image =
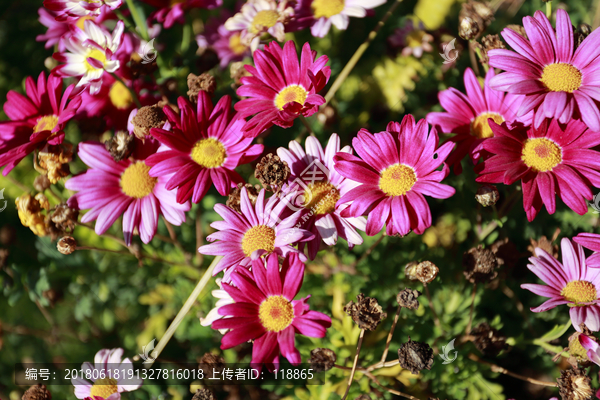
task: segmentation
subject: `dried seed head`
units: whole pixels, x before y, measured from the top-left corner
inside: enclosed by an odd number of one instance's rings
[[[520,257],[520,254],[515,244],[507,238],[500,240],[493,243],[490,248],[496,257],[498,262],[498,267],[503,265],[508,268],[514,267],[517,263]]]
[[[311,366],[311,368],[317,372],[324,372],[332,369],[337,359],[336,355],[334,351],[326,348],[318,348],[311,350],[309,361],[308,362]]]
[[[501,335],[498,330],[491,327],[485,322],[476,326],[469,334],[474,337],[473,341],[477,349],[483,354],[487,356],[495,356],[508,347],[506,343],[506,337]]]
[[[466,16],[460,20],[459,29],[459,36],[466,40],[472,40],[478,37],[482,33],[484,29],[482,21],[480,18],[470,16]]]
[[[197,390],[197,391],[192,398],[192,400],[215,400],[215,398],[211,390],[210,390],[206,388],[202,388]]]
[[[415,310],[419,308],[419,303],[417,299],[421,294],[419,291],[408,288],[404,288],[397,296],[397,300],[399,305],[403,307],[408,309]]]
[[[248,197],[251,203],[254,205],[260,191],[260,185],[252,185],[248,183],[238,183],[237,187],[233,189],[230,193],[226,202],[227,206],[239,212],[241,212],[240,204],[241,200],[241,192],[244,187],[247,189]]]
[[[160,103],[150,106],[145,106],[140,108],[135,116],[131,120],[134,127],[133,133],[140,139],[143,139],[150,134],[150,130],[153,128],[162,128],[167,120],[166,114],[163,111],[164,104]]]
[[[22,400],[51,400],[52,396],[45,385],[38,384],[32,386],[26,391],[22,397]]]
[[[358,324],[359,328],[369,330],[375,330],[380,322],[387,317],[387,313],[385,313],[375,298],[366,297],[361,292],[357,297],[357,303],[351,301],[344,307],[344,311]]]
[[[187,78],[188,91],[187,94],[191,102],[196,103],[198,102],[198,95],[200,91],[204,91],[208,93],[209,96],[212,96],[215,91],[216,87],[216,81],[214,77],[208,73],[204,73],[198,76],[192,73],[190,73]]]
[[[261,183],[264,189],[277,193],[281,190],[282,185],[287,181],[291,173],[290,169],[286,162],[280,159],[279,156],[270,153],[263,157],[260,162],[256,165],[255,176]]]
[[[398,351],[399,364],[403,368],[411,371],[412,374],[417,374],[424,369],[430,370],[433,364],[433,350],[427,343],[415,342],[409,337],[407,343],[404,343]]]
[[[491,206],[496,204],[499,199],[499,192],[495,185],[484,185],[479,187],[476,193],[475,198],[479,203],[485,207]]]
[[[592,399],[594,392],[591,386],[591,382],[590,378],[586,374],[584,369],[575,368],[561,371],[561,375],[557,380],[559,387],[559,392],[563,400],[588,400]]]
[[[494,12],[487,3],[480,2],[476,1],[472,1],[468,3],[472,8],[473,11],[484,20],[486,27],[494,20]]]
[[[51,185],[51,183],[47,176],[48,175],[38,175],[35,179],[33,185],[36,191],[43,192],[48,189]]]
[[[525,30],[523,26],[522,25],[514,24],[509,24],[511,25],[507,25],[506,28],[510,29],[519,34],[526,39],[528,38]]]
[[[73,144],[64,142],[59,145],[47,145],[38,153],[38,163],[41,168],[47,171],[47,176],[49,181],[54,184],[58,182],[62,178],[67,177],[70,173],[70,169],[68,163],[72,160],[73,152]]]
[[[203,371],[205,376],[209,379],[219,377],[225,367],[225,360],[223,357],[215,355],[211,353],[205,353],[202,357],[200,361],[200,367]]]
[[[73,237],[69,236],[63,236],[57,243],[57,248],[60,253],[64,255],[69,255],[73,253],[76,249],[77,247],[77,243],[75,239]]]
[[[552,238],[548,239],[546,236],[542,236],[537,240],[530,238],[530,244],[527,249],[534,257],[537,257],[535,253],[535,248],[540,248],[545,251],[549,254],[558,259],[558,245],[553,243],[557,238],[561,230],[557,228]]]
[[[415,262],[412,262],[406,265],[405,270],[405,275],[411,280],[418,280],[424,284],[429,283],[435,279],[439,271],[439,269],[436,265],[429,261],[424,261],[419,263]]]
[[[475,46],[481,50],[481,55],[480,64],[484,65],[489,63],[488,51],[495,49],[504,49],[506,48],[498,35],[486,35],[481,39],[481,43],[474,42]]]
[[[463,266],[465,269],[463,273],[467,279],[472,283],[476,283],[487,282],[497,277],[498,260],[492,251],[479,245],[475,248],[472,248],[463,254]]]
[[[50,217],[52,222],[56,225],[57,228],[63,230],[61,231],[73,230],[77,222],[79,214],[79,210],[70,207],[65,203],[60,203],[53,212]]]
[[[134,137],[126,132],[122,131],[118,131],[111,139],[104,142],[106,150],[110,153],[115,162],[119,162],[129,157],[133,151],[135,142],[134,141]]]

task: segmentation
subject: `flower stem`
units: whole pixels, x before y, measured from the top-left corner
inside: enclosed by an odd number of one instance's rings
[[[521,375],[509,371],[504,368],[497,365],[481,359],[471,352],[468,356],[468,358],[474,361],[491,367],[492,372],[500,373],[531,383],[536,385],[553,387],[557,387],[558,385],[556,382],[542,381],[531,378]]]
[[[476,288],[477,286],[475,282],[473,285],[471,300],[470,312],[468,326],[467,324],[466,332],[467,336],[471,331],[472,323],[473,318],[474,304],[476,292]]]
[[[191,29],[191,25],[187,24],[184,24],[183,27],[182,37],[181,50],[181,54],[185,53],[188,49],[190,44],[192,33]]]
[[[224,256],[216,256],[205,272],[196,286],[170,325],[165,333],[160,340],[152,353],[153,357],[150,362],[144,364],[145,368],[150,368],[171,338],[176,330],[195,302],[202,291],[205,287],[212,276],[212,273],[215,267]]]
[[[143,18],[138,11],[132,0],[126,0],[127,5],[130,12],[138,30],[140,35],[146,42],[149,38],[147,30],[146,23]]]
[[[357,348],[352,368],[345,393],[341,400],[345,400],[347,397],[353,380],[357,365],[360,351],[362,344],[362,343],[364,336],[365,330],[361,329],[358,341]]]
[[[399,318],[399,315],[403,306],[399,305],[396,314],[391,328],[387,338],[385,348],[381,359],[381,363],[385,363],[385,360],[387,356],[389,350],[389,346],[392,338],[395,327]]]
[[[314,136],[314,133],[309,123],[306,118],[302,115],[299,115],[299,119],[308,131],[308,133],[312,136]]]
[[[139,99],[137,95],[134,90],[127,85],[121,78],[114,73],[110,73],[110,75],[128,89],[135,103],[137,108],[141,108],[142,107]]]
[[[324,107],[334,96],[337,91],[341,86],[344,80],[345,80],[371,43],[377,35],[379,30],[384,26],[386,22],[402,1],[403,0],[396,0],[394,3],[372,31],[369,34],[367,38],[359,47],[340,73],[325,96],[325,103],[320,107]]]
[[[114,12],[117,16],[118,18],[124,22],[126,28],[133,33],[137,34],[138,33],[135,29],[135,27],[128,18],[127,19],[119,9],[115,9]]]
[[[552,15],[552,3],[551,1],[547,1],[546,4],[546,15],[548,19],[550,19]]]

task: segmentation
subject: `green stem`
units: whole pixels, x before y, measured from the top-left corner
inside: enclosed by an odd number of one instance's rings
[[[127,88],[131,95],[138,109],[142,107],[142,106],[137,95],[134,90],[127,85],[123,80],[114,73],[110,73],[113,78],[119,82]]]
[[[182,40],[181,47],[181,53],[184,54],[188,49],[190,44],[192,33],[191,29],[191,25],[186,23],[183,26]]]
[[[126,28],[131,32],[136,34],[138,33],[135,28],[135,27],[129,19],[124,16],[122,12],[118,9],[115,9],[114,11],[118,18],[124,22]]]
[[[312,136],[314,136],[314,132],[311,127],[306,118],[302,115],[300,115],[299,118],[301,122],[305,127],[308,131],[308,133]]]
[[[144,40],[148,42],[149,38],[145,21],[138,11],[139,11],[134,4],[132,0],[126,0],[127,5],[130,12],[139,32],[139,33]]]
[[[546,4],[546,15],[548,19],[550,19],[552,14],[552,3],[551,1],[547,1]]]
[[[359,47],[338,76],[325,96],[325,103],[320,107],[324,107],[334,96],[337,91],[345,80],[371,43],[377,35],[379,30],[384,26],[386,22],[402,1],[403,0],[396,0],[394,4],[390,8],[374,29],[370,32],[367,38]]]

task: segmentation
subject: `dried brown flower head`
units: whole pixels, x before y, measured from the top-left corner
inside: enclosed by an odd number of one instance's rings
[[[64,255],[69,255],[73,253],[76,249],[77,247],[77,243],[75,239],[73,237],[69,236],[63,236],[57,243],[57,248],[60,253]]]
[[[344,311],[358,324],[359,328],[369,330],[375,330],[380,322],[387,317],[387,313],[385,313],[375,298],[366,297],[361,292],[357,297],[357,303],[351,301],[344,307]]]
[[[419,308],[419,303],[417,299],[421,294],[419,291],[408,288],[404,288],[397,296],[397,301],[399,305],[403,307],[408,309],[415,310]]]
[[[409,337],[407,343],[404,343],[398,351],[399,364],[403,368],[411,371],[412,374],[417,374],[424,369],[430,370],[433,364],[433,350],[427,343],[415,342]]]
[[[490,250],[494,253],[496,257],[498,262],[498,267],[503,265],[509,268],[514,267],[520,258],[520,254],[515,244],[507,238],[494,242],[490,247]]]
[[[309,361],[308,362],[311,366],[311,368],[317,372],[324,372],[332,369],[337,359],[337,357],[334,351],[326,348],[318,348],[311,350]]]
[[[72,159],[73,153],[73,144],[64,142],[59,145],[47,145],[38,153],[38,163],[41,168],[47,171],[47,176],[49,181],[54,184],[58,182],[62,178],[67,177],[70,173],[69,163]]]
[[[405,270],[405,275],[411,280],[418,280],[424,284],[429,283],[435,279],[439,271],[439,269],[436,265],[429,261],[418,262],[412,262],[406,265]]]
[[[549,254],[558,259],[558,248],[559,248],[557,244],[553,244],[557,238],[560,233],[560,229],[558,227],[554,233],[551,239],[549,239],[545,236],[542,236],[537,240],[530,238],[530,244],[527,249],[534,257],[538,257],[535,253],[535,248],[540,248],[545,251]]]
[[[166,104],[159,103],[154,105],[141,107],[131,121],[134,127],[133,133],[140,139],[143,139],[150,134],[150,130],[153,128],[162,128],[167,119],[166,115],[162,109]]]
[[[469,334],[474,337],[473,341],[477,349],[483,354],[489,356],[495,356],[508,347],[506,343],[506,337],[501,335],[498,330],[490,327],[488,323],[484,322],[476,326]]]
[[[459,16],[459,34],[463,39],[468,40],[476,39],[479,35],[485,31],[485,30],[494,19],[494,15],[493,11],[486,3],[474,1],[470,1],[466,3],[463,3]]]
[[[475,197],[476,201],[485,207],[491,206],[496,204],[500,197],[498,189],[493,185],[484,185],[479,187],[476,193]]]
[[[477,38],[485,29],[482,20],[479,18],[471,16],[466,16],[460,19],[459,30],[459,36],[466,40],[472,40]]]
[[[118,131],[111,139],[104,142],[106,150],[110,153],[111,157],[116,161],[114,162],[119,162],[129,157],[133,151],[135,142],[134,137],[127,132],[123,131]]]
[[[498,260],[496,256],[489,248],[484,248],[480,245],[473,248],[463,254],[463,264],[465,277],[472,283],[478,283],[487,282],[497,277]]]
[[[22,397],[22,400],[51,400],[52,396],[45,385],[38,384],[32,386],[26,391]]]
[[[35,189],[39,192],[43,192],[48,189],[51,185],[51,183],[47,176],[48,175],[42,174],[44,175],[38,175],[35,179],[33,185]]]
[[[583,369],[575,368],[561,371],[561,375],[557,380],[559,386],[559,390],[562,400],[591,400],[593,396],[594,392],[591,386],[591,381]]]
[[[586,37],[590,35],[593,29],[590,25],[584,23],[580,23],[582,24],[579,24],[576,30],[574,30],[574,35],[575,49],[577,49],[585,39]]]
[[[197,390],[197,391],[192,398],[192,400],[215,400],[215,398],[211,390],[210,390],[206,388],[202,388]]]
[[[215,78],[211,75],[207,73],[203,73],[198,76],[192,73],[190,73],[187,78],[188,91],[187,94],[191,102],[196,103],[198,102],[198,95],[200,91],[206,91],[210,98],[216,90],[216,82]]]
[[[79,210],[70,207],[65,203],[60,203],[55,209],[50,216],[51,221],[55,224],[57,228],[63,231],[73,230],[77,222],[79,214]]]
[[[225,367],[225,360],[223,357],[215,355],[211,353],[205,353],[200,360],[200,364],[199,368],[203,370],[205,377],[209,378],[219,377],[221,373]]]
[[[527,34],[523,26],[522,25],[514,24],[509,24],[511,25],[507,25],[506,28],[510,29],[522,36],[523,38],[528,39]]]
[[[481,43],[475,42],[474,41],[474,45],[481,50],[481,57],[480,62],[482,65],[489,64],[489,60],[488,51],[495,49],[504,49],[506,48],[504,44],[498,35],[486,35],[481,39]]]
[[[47,230],[42,209],[46,209],[49,208],[48,202],[44,195],[39,193],[34,197],[29,194],[25,194],[17,198],[15,202],[20,220],[23,226],[30,228],[34,234],[41,237],[47,235]]]
[[[255,176],[260,182],[264,189],[277,193],[281,190],[282,185],[287,181],[291,173],[290,169],[286,162],[280,159],[279,156],[269,153],[261,159],[259,163],[256,165]]]
[[[231,191],[226,202],[227,206],[239,212],[241,212],[240,204],[242,188],[246,187],[247,191],[248,197],[251,203],[255,204],[257,198],[260,191],[260,186],[256,185],[252,185],[248,183],[238,183],[237,187],[231,190]]]

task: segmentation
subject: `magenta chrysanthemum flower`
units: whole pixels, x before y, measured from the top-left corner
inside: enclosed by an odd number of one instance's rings
[[[368,214],[366,233],[371,236],[377,234],[386,223],[386,231],[388,235],[407,235],[411,230],[420,235],[431,225],[431,213],[424,195],[442,199],[451,197],[455,192],[455,188],[439,183],[449,174],[449,168],[444,162],[455,144],[448,142],[438,148],[439,138],[434,128],[429,133],[429,126],[425,120],[421,120],[416,124],[412,115],[406,115],[401,124],[391,121],[385,131],[373,135],[363,128],[352,142],[354,149],[361,158],[345,153],[339,153],[334,157],[335,168],[340,174],[361,184],[340,198],[339,203],[352,202],[351,206],[342,211],[342,216],[351,216],[356,217]],[[442,171],[436,170],[443,165]]]
[[[278,366],[280,353],[291,363],[297,366],[301,361],[301,356],[295,345],[295,333],[310,337],[321,338],[325,336],[327,328],[331,327],[331,319],[326,314],[311,310],[307,302],[310,296],[299,300],[294,300],[302,284],[305,266],[295,253],[286,257],[280,269],[277,255],[272,254],[266,258],[266,269],[264,259],[257,259],[252,262],[252,272],[242,267],[233,272],[231,277],[234,285],[223,284],[223,289],[234,299],[235,303],[219,307],[219,314],[230,317],[213,322],[212,329],[231,329],[222,338],[221,349],[227,349],[254,339],[251,364],[266,365],[271,370]]]
[[[92,16],[97,16],[103,11],[118,9],[122,4],[124,0],[99,0],[91,1],[69,0],[44,0],[44,5],[47,9],[56,13],[56,21],[74,21],[81,17]]]
[[[159,9],[150,15],[150,20],[155,19],[160,23],[162,23],[166,29],[171,27],[176,23],[183,24],[185,21],[185,14],[187,10],[194,8],[205,8],[210,9],[218,7],[222,5],[222,0],[179,0],[175,1],[171,0],[142,0],[147,3]]]
[[[543,205],[551,215],[556,210],[555,193],[572,209],[582,216],[588,209],[586,201],[592,199],[591,185],[600,188],[600,153],[591,149],[600,143],[600,133],[589,131],[584,123],[575,120],[568,123],[563,129],[555,119],[548,123],[546,119],[538,129],[521,127],[510,130],[505,124],[501,125],[491,122],[494,137],[485,140],[480,147],[494,155],[475,166],[475,172],[479,173],[478,182],[501,183],[509,185],[518,180],[522,181],[525,210],[529,221],[533,220]]]
[[[104,349],[97,352],[94,358],[94,365],[88,362],[84,362],[81,367],[81,371],[89,371],[89,375],[98,378],[92,379],[92,383],[83,378],[72,378],[71,382],[74,386],[74,394],[79,399],[85,399],[90,398],[96,400],[100,399],[109,400],[121,400],[121,392],[127,392],[135,390],[142,386],[143,380],[135,375],[132,362],[127,358],[122,361],[123,351],[120,347],[115,349]]]
[[[230,275],[238,265],[245,267],[250,266],[251,260],[256,259],[265,254],[274,253],[284,257],[289,253],[298,253],[298,250],[290,245],[297,242],[310,240],[314,239],[314,235],[307,230],[295,227],[301,215],[301,210],[286,217],[282,215],[287,205],[274,195],[265,201],[265,189],[261,190],[254,206],[250,201],[245,187],[241,192],[241,214],[222,204],[216,204],[214,210],[225,220],[213,222],[210,226],[220,230],[208,236],[207,240],[217,242],[202,246],[198,250],[201,254],[224,256],[215,267],[213,275],[225,269],[224,282],[229,282]],[[302,253],[300,257],[303,262],[307,259]]]
[[[585,248],[589,249],[595,252],[595,253],[589,256],[586,260],[588,266],[596,268],[600,267],[600,235],[592,233],[580,233],[572,240]]]
[[[573,245],[567,238],[561,239],[562,263],[540,248],[535,249],[536,257],[529,258],[528,268],[547,285],[533,284],[522,284],[521,287],[541,296],[550,298],[538,307],[530,309],[534,312],[543,312],[563,304],[568,304],[570,309],[570,315],[573,326],[576,330],[582,332],[579,326],[582,322],[593,331],[600,331],[600,308],[598,304],[600,284],[600,268],[589,268],[586,264],[585,255],[581,246],[577,244]]]
[[[600,82],[600,31],[596,30],[590,35],[575,49],[573,30],[571,21],[566,11],[558,8],[556,16],[556,32],[552,27],[547,17],[541,11],[536,11],[535,18],[529,17],[523,18],[523,24],[529,40],[509,28],[503,29],[502,36],[515,51],[504,49],[489,50],[489,65],[506,71],[491,80],[490,85],[493,89],[526,96],[520,109],[519,117],[534,109],[534,126],[539,128],[544,118],[554,118],[565,124],[573,118],[580,117],[593,131],[600,131],[600,113],[597,102],[600,98],[597,92],[597,87]]]
[[[499,124],[506,121],[510,125],[516,122],[521,122],[525,125],[530,125],[531,114],[518,120],[517,115],[524,97],[519,95],[506,94],[495,90],[489,86],[491,79],[496,75],[491,67],[486,76],[483,91],[473,71],[468,67],[464,75],[464,82],[466,90],[466,95],[453,88],[441,91],[438,96],[440,103],[447,112],[432,112],[427,115],[427,121],[438,129],[445,133],[452,133],[456,135],[449,139],[457,144],[457,148],[450,154],[447,161],[449,165],[454,167],[454,171],[459,174],[462,170],[460,162],[468,154],[475,165],[481,156],[480,144],[485,140],[493,136],[493,132],[488,122],[490,118]]]
[[[148,173],[150,168],[144,161],[144,152],[154,152],[158,146],[147,140],[145,145],[140,140],[136,144],[136,152],[140,154],[140,159],[115,162],[103,145],[99,143],[79,143],[78,156],[90,168],[84,173],[68,180],[65,185],[67,189],[79,192],[68,199],[68,205],[82,210],[91,209],[81,219],[82,223],[96,220],[95,230],[98,235],[105,233],[122,214],[123,216],[123,230],[125,241],[130,246],[134,231],[138,230],[143,243],[149,243],[156,233],[159,215],[163,215],[168,222],[177,226],[185,221],[185,212],[190,210],[190,203],[180,204],[176,202],[175,193],[169,191],[164,187],[170,176],[152,177]]]
[[[251,55],[250,46],[242,40],[241,31],[229,31],[224,25],[224,21],[231,16],[231,12],[227,10],[222,10],[220,18],[211,20],[206,23],[206,28],[204,34],[196,36],[197,43],[200,49],[212,48],[218,55],[220,62],[220,67],[224,69],[233,61],[241,61],[245,57]]]
[[[225,196],[229,194],[229,190],[244,179],[234,169],[239,165],[250,162],[263,152],[263,145],[252,145],[252,139],[243,137],[239,133],[245,122],[238,114],[232,116],[231,107],[231,100],[229,96],[222,97],[214,108],[208,94],[201,90],[198,96],[197,112],[195,112],[188,101],[180,96],[178,102],[182,116],[177,115],[167,106],[164,110],[173,126],[172,131],[155,128],[151,130],[151,135],[164,145],[158,153],[148,158],[147,164],[152,167],[150,171],[151,176],[161,176],[165,174],[173,174],[166,185],[167,190],[177,189],[177,201],[183,203],[191,197],[194,203],[199,203],[213,183],[221,195]]]
[[[77,96],[69,101],[69,98],[73,95],[74,85],[70,85],[62,94],[62,79],[54,74],[50,74],[46,81],[46,75],[43,71],[39,76],[36,84],[32,77],[26,78],[26,97],[12,90],[8,92],[4,110],[10,121],[0,121],[0,167],[4,166],[3,175],[5,176],[25,157],[36,149],[41,149],[47,144],[55,145],[62,143],[64,136],[63,130],[65,123],[75,115],[81,103],[81,98]]]
[[[245,65],[246,70],[253,75],[241,78],[242,86],[237,89],[237,95],[247,98],[235,104],[235,108],[244,118],[255,115],[245,124],[243,134],[247,137],[255,137],[274,124],[286,128],[291,127],[295,119],[300,115],[309,116],[316,112],[319,106],[325,102],[324,98],[317,94],[327,83],[331,74],[330,67],[324,65],[328,62],[327,56],[322,56],[316,59],[316,51],[311,51],[309,43],[303,45],[300,63],[297,55],[293,41],[287,41],[282,49],[275,41],[265,45],[264,51],[257,51],[253,54],[256,67]]]
[[[335,245],[339,236],[346,240],[350,248],[363,242],[362,238],[356,229],[365,230],[367,220],[363,217],[341,217],[341,211],[349,205],[335,205],[340,197],[359,184],[339,174],[334,167],[333,158],[336,153],[341,152],[351,154],[352,150],[349,145],[340,150],[340,140],[337,134],[332,134],[324,151],[317,138],[311,136],[306,139],[306,152],[296,140],[289,143],[289,149],[279,148],[276,152],[282,160],[286,161],[292,171],[291,182],[284,191],[284,201],[289,201],[289,208],[293,210],[302,210],[301,226],[315,234],[315,239],[306,243],[310,259],[314,259],[319,249],[321,241],[330,246]],[[300,205],[293,202],[301,196]],[[301,250],[305,243],[300,243]]]

